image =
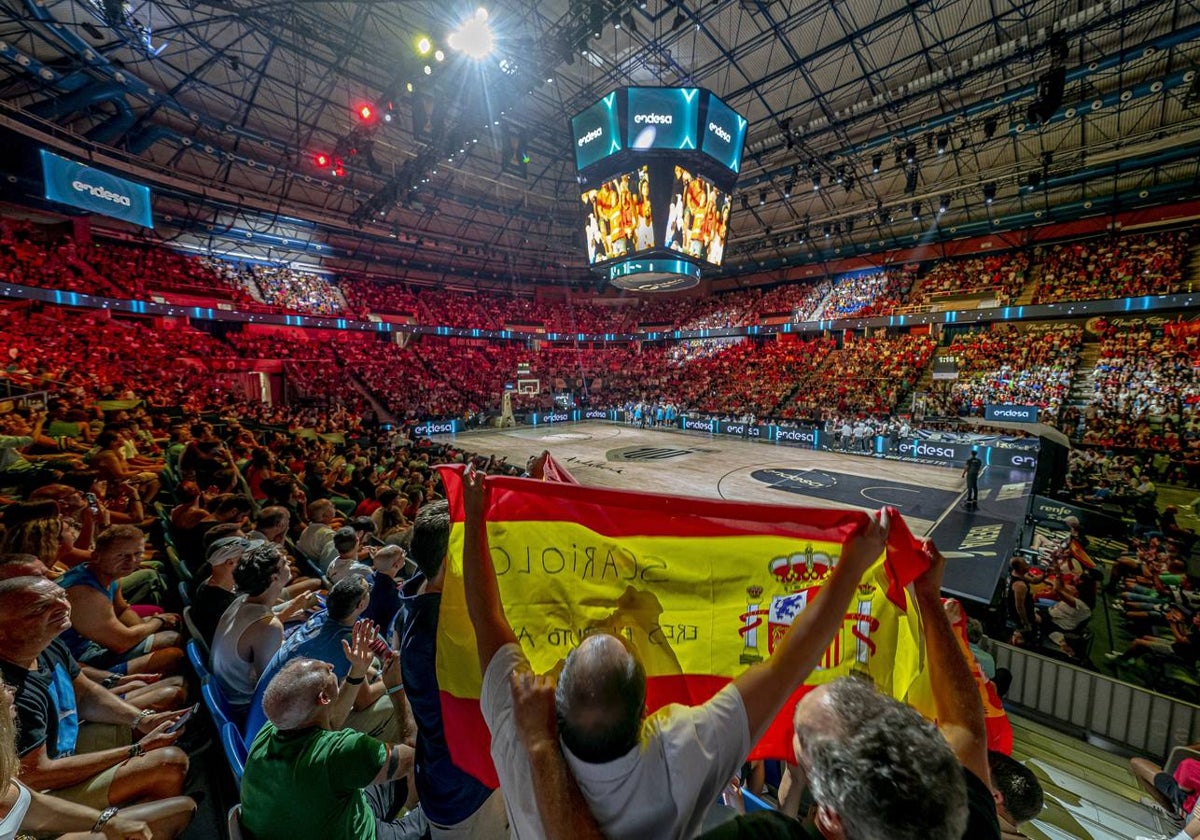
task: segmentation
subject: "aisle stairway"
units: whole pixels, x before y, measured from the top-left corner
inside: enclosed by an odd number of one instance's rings
[[[1091,401],[1094,393],[1094,368],[1100,353],[1100,346],[1098,342],[1084,344],[1080,351],[1079,358],[1074,370],[1071,381],[1071,385],[1066,404],[1077,406],[1081,408]]]
[[[1177,830],[1142,802],[1144,795],[1129,770],[1128,762],[1119,756],[1021,717],[1010,715],[1014,730],[1014,757],[1034,771],[1045,791],[1045,808],[1038,819],[1021,827],[1032,840],[1064,840],[1079,838],[1087,840],[1129,840],[1141,836],[1155,837],[1174,834]]]
[[[1186,291],[1190,292],[1194,289],[1200,288],[1200,241],[1190,247],[1184,270],[1184,274],[1187,279]],[[1193,238],[1197,237],[1193,232]]]
[[[1034,293],[1038,286],[1041,280],[1043,270],[1040,262],[1034,262],[1029,269],[1027,273],[1026,281],[1014,299],[1012,304],[1020,306],[1027,305],[1032,303]]]

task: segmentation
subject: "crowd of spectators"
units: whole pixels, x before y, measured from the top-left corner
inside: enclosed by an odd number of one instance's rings
[[[1069,392],[1083,340],[1083,329],[1079,326],[1063,324],[1038,324],[1023,328],[1009,324],[997,324],[988,329],[975,330],[955,337],[945,351],[957,359],[958,378],[945,387],[936,382],[931,397],[936,411],[944,415],[981,415],[987,404],[1037,405],[1041,410],[1038,417],[1044,422],[1054,422]]]
[[[260,292],[262,299],[266,304],[286,311],[328,316],[341,315],[345,309],[345,302],[340,289],[331,277],[281,265],[277,266],[247,263],[236,268],[245,282],[253,282]]]
[[[344,278],[339,285],[350,309],[357,317],[364,318],[369,313],[393,314],[414,317],[418,311],[417,294],[401,281],[382,281],[370,278],[360,278]]]
[[[830,411],[840,414],[888,414],[894,411],[918,383],[932,356],[936,342],[930,335],[911,334],[898,336],[875,336],[846,341],[842,348],[830,353],[823,363],[815,366],[797,387],[789,405],[781,413],[784,418],[818,418]]]
[[[1190,240],[1186,232],[1173,231],[1148,234],[1108,237],[1053,246],[1041,259],[1041,277],[1033,296],[1033,303],[1117,298],[1167,294],[1181,290],[1185,286],[1184,269]]]
[[[955,295],[980,293],[986,291],[992,294],[999,305],[1008,305],[1017,297],[1027,280],[1030,263],[1029,254],[1018,252],[959,260],[947,260],[936,263],[920,282],[912,295],[911,302],[915,304],[924,304],[940,297],[951,297]]]
[[[890,269],[842,277],[833,284],[831,292],[824,305],[823,318],[870,317],[891,314],[894,309],[906,302],[915,277],[913,272],[903,270]]]

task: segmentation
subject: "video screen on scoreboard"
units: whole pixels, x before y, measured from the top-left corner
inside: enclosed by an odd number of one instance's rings
[[[667,248],[716,265],[721,265],[732,208],[732,196],[716,187],[711,181],[676,165],[664,243]]]
[[[633,171],[619,175],[582,194],[582,201],[585,207],[585,239],[590,264],[625,256],[654,247],[654,236],[649,167],[643,166]]]

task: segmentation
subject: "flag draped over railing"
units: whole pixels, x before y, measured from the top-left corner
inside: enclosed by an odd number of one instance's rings
[[[506,615],[536,672],[559,668],[569,651],[591,632],[609,632],[624,635],[643,662],[647,675],[647,707],[652,711],[670,703],[700,704],[752,664],[767,658],[797,615],[816,597],[839,558],[843,543],[867,523],[868,514],[857,510],[791,507],[615,491],[559,482],[491,476],[487,514],[490,550]],[[917,694],[929,696],[918,617],[904,587],[926,570],[926,556],[900,516],[893,511],[887,550],[862,579],[839,632],[805,686],[794,695],[754,749],[752,757],[791,758],[790,718],[795,701],[810,687],[855,671],[867,673],[881,690],[903,700],[921,682]],[[445,727],[454,762],[490,785],[497,782],[488,751],[490,739],[479,709],[481,675],[462,585],[464,522],[461,467],[441,467],[452,518],[448,571],[442,597],[436,660]]]

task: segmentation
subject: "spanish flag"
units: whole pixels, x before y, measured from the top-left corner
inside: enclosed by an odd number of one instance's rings
[[[701,704],[749,666],[768,657],[793,620],[817,596],[839,558],[843,543],[868,521],[863,511],[806,508],[656,495],[510,477],[491,477],[487,525],[489,546],[506,614],[534,669],[540,673],[560,668],[568,652],[590,633],[607,632],[625,636],[646,666],[648,712],[670,703]],[[859,670],[869,675],[880,689],[902,700],[921,682],[927,683],[917,612],[904,587],[926,570],[925,554],[899,515],[893,511],[887,551],[863,578],[839,632],[805,686],[794,695],[750,756],[792,759],[790,719],[795,703],[807,688]],[[462,585],[464,530],[462,467],[440,467],[452,517],[447,575],[442,596],[437,645],[437,667],[446,735],[455,763],[487,784],[498,784],[489,756],[490,737],[478,706],[482,679]]]

